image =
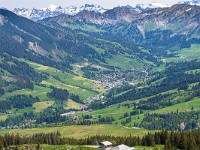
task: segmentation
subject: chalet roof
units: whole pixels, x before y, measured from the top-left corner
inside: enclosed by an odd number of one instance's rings
[[[100,144],[102,144],[106,146],[112,145],[112,143],[108,141],[103,141],[105,142],[100,142]]]
[[[123,145],[118,145],[118,146],[111,149],[112,150],[134,150],[136,148],[125,146],[127,145],[121,144]]]

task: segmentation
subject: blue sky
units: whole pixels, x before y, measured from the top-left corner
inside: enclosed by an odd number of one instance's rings
[[[111,8],[121,5],[119,6],[129,5],[134,6],[137,4],[145,4],[153,2],[158,2],[171,5],[176,3],[180,1],[181,0],[0,0],[0,7],[4,7],[9,9],[11,10],[14,8],[23,8],[21,7],[30,8],[45,8],[53,4],[61,6],[81,6],[85,4],[98,4],[103,7],[106,8]]]

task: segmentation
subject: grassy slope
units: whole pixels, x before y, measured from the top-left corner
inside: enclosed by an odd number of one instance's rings
[[[174,57],[166,59],[165,62],[169,62],[184,61],[188,61],[196,59],[198,59],[198,58],[200,55],[200,50],[199,52],[200,44],[192,44],[190,48],[186,48],[176,51],[176,54],[178,51],[177,57]]]
[[[33,104],[33,108],[35,108],[34,111],[37,112],[41,112],[45,109],[53,105],[55,101],[44,101],[42,102],[37,102]]]
[[[87,97],[97,95],[97,92],[101,92],[105,90],[101,88],[102,89],[98,91],[92,91],[92,88],[96,86],[92,85],[91,86],[92,81],[88,79],[82,77],[81,75],[77,77],[66,72],[57,72],[56,73],[57,69],[50,67],[44,66],[36,63],[28,62],[29,64],[37,70],[43,72],[50,74],[50,76],[48,80],[44,81],[42,81],[42,84],[49,86],[55,86],[55,87],[69,90],[70,93],[73,93],[79,95],[81,99],[86,99]],[[60,80],[59,81],[54,77],[56,77],[58,76]]]
[[[143,136],[149,132],[149,131],[144,129],[136,130],[125,127],[114,125],[92,125],[90,126],[71,126],[55,127],[37,128],[31,129],[27,129],[11,130],[11,133],[15,134],[20,133],[18,134],[23,135],[30,136],[37,133],[47,133],[56,132],[57,130],[61,132],[61,136],[68,137],[80,138],[84,138],[88,136],[96,135],[97,134],[104,135],[123,136],[128,136],[131,134],[134,136]],[[0,134],[4,134],[6,132],[2,132],[2,130],[0,130]],[[153,130],[152,132],[154,132]]]
[[[3,114],[5,113],[0,113],[0,120],[6,120],[7,119],[7,115]]]
[[[7,111],[7,112],[18,113],[30,112],[31,111],[40,112],[42,111],[50,105],[45,102],[50,101],[53,103],[54,100],[48,97],[47,93],[52,91],[53,90],[49,87],[52,86],[59,88],[66,89],[71,93],[75,93],[73,94],[79,95],[80,99],[84,100],[90,96],[94,96],[101,92],[105,91],[106,90],[102,87],[92,84],[92,80],[88,79],[82,77],[81,74],[79,76],[75,76],[71,74],[70,73],[57,71],[57,70],[58,69],[47,66],[42,65],[28,61],[25,61],[24,59],[20,59],[18,60],[24,61],[34,68],[37,71],[43,73],[47,73],[48,79],[44,81],[37,85],[34,85],[34,89],[33,90],[27,89],[18,90],[13,92],[6,92],[6,94],[0,97],[0,100],[4,100],[8,97],[16,95],[21,95],[21,94],[36,96],[40,98],[41,102],[33,104],[33,108],[19,109],[20,110],[12,109]],[[78,109],[81,104],[76,103],[70,100],[68,104],[67,102],[64,107],[67,109],[74,108]],[[8,117],[3,114],[0,114],[0,120],[4,120]],[[100,88],[96,90],[92,90],[93,87],[98,87]],[[6,75],[11,76],[13,76],[7,73]]]
[[[47,92],[51,92],[53,90],[47,87],[44,87],[36,85],[35,85],[33,90],[28,89],[24,89],[12,92],[8,92],[0,98],[2,99],[6,99],[6,97],[10,97],[11,96],[24,94],[27,95],[31,95],[35,97],[37,96],[43,101],[50,99],[46,96]]]
[[[72,108],[77,109],[81,109],[79,108],[82,104],[74,102],[73,100],[69,99],[68,102],[67,100],[65,105],[67,106],[63,108],[68,109],[74,109]]]
[[[120,103],[120,107],[119,108],[119,104],[115,104],[103,109],[98,110],[90,112],[87,112],[83,113],[84,115],[87,114],[92,115],[94,120],[98,120],[98,116],[100,115],[103,117],[111,117],[111,116],[115,118],[115,121],[112,123],[116,123],[121,124],[121,122],[126,120],[126,118],[124,118],[124,113],[126,113],[130,114],[130,112],[134,110],[134,106],[132,105],[130,105],[130,108],[123,106],[123,104],[132,104],[130,103],[136,102],[136,103],[140,101],[141,100],[145,100],[149,98],[149,97],[141,99],[134,101],[128,101]],[[143,110],[144,114],[145,112],[156,113],[165,113],[176,112],[178,109],[179,113],[181,111],[191,111],[192,107],[194,107],[194,111],[200,110],[200,99],[198,98],[196,98],[188,102],[181,103],[168,107],[163,108],[158,110],[150,111]],[[144,117],[144,115],[142,114],[137,115],[131,116],[132,122],[125,125],[128,127],[133,126],[134,126],[134,123],[140,123]],[[173,101],[181,100],[185,95],[188,92],[184,91],[180,91],[179,93],[172,95],[172,97],[171,97]],[[163,94],[170,93],[173,93],[177,91],[176,89],[165,92],[161,93]],[[82,115],[82,113],[81,114],[78,115]]]
[[[124,56],[120,55],[117,55],[112,58],[107,58],[106,61],[109,65],[118,66],[122,68],[129,69],[137,68],[141,68],[143,65],[143,63],[141,63],[135,59],[128,58]]]
[[[4,130],[0,129],[0,135],[4,135],[10,132],[11,130],[10,129],[6,129]]]
[[[106,90],[102,87],[92,84],[92,80],[84,78],[80,75],[79,76],[75,76],[71,74],[70,73],[57,71],[57,70],[58,69],[46,66],[45,66],[35,63],[21,59],[19,60],[24,61],[27,63],[37,71],[43,73],[48,73],[48,79],[44,81],[42,81],[40,85],[34,85],[34,90],[24,89],[12,92],[8,92],[0,98],[2,99],[6,99],[6,97],[22,94],[37,96],[43,101],[48,101],[49,99],[46,95],[47,93],[52,91],[53,90],[49,87],[52,86],[59,88],[66,89],[71,93],[75,93],[73,94],[79,95],[80,99],[84,100],[90,96],[94,96],[101,92],[105,91]],[[93,87],[98,87],[100,88],[96,90],[92,90]]]
[[[151,112],[154,113],[165,113],[176,112],[178,110],[180,112],[191,111],[191,108],[194,107],[194,111],[200,110],[200,98],[199,98],[192,100],[188,102],[183,103],[174,105],[172,106],[157,110]]]

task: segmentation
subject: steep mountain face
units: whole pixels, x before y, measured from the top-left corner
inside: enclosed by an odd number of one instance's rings
[[[95,11],[91,11],[85,10],[81,12],[74,16],[63,14],[53,17],[46,18],[42,20],[37,21],[37,22],[45,24],[47,22],[55,22],[63,26],[67,26],[67,24],[73,21],[77,20],[80,21],[75,23],[80,23],[78,22],[86,23],[90,23],[104,26],[105,25],[115,25],[121,23],[127,22],[131,22],[134,20],[139,19],[137,18],[141,15],[133,11],[135,10],[126,6],[124,7],[117,7],[107,11],[103,13],[96,13]],[[72,20],[69,20],[70,19]]]
[[[0,10],[1,21],[0,32],[1,32],[0,37],[1,40],[0,45],[1,49],[0,50],[1,54],[4,53],[20,58],[24,58],[41,64],[53,66],[62,66],[66,65],[66,68],[70,68],[69,62],[70,63],[74,62],[74,59],[66,54],[65,50],[69,50],[66,45],[64,49],[61,46],[63,42],[73,45],[73,36],[68,33],[64,33],[48,27],[39,24],[22,17],[20,17],[9,11],[5,10]],[[70,39],[65,38],[64,42],[59,40],[61,36],[65,37],[69,37]],[[73,46],[69,46],[72,48],[71,50],[72,52]],[[63,64],[59,64],[62,60]],[[54,51],[58,51],[54,54],[53,53]]]
[[[3,53],[7,53],[13,56],[20,58],[25,58],[32,61],[45,65],[52,66],[58,68],[71,68],[70,65],[76,62],[81,62],[87,60],[88,62],[99,63],[99,62],[106,63],[105,58],[111,58],[117,55],[135,55],[135,58],[141,61],[140,59],[143,59],[144,55],[148,57],[148,59],[155,59],[152,54],[151,56],[147,53],[138,48],[138,46],[133,44],[127,44],[123,41],[114,41],[114,37],[111,41],[107,40],[99,39],[95,36],[91,36],[74,31],[68,28],[63,27],[64,22],[71,17],[63,15],[53,18],[54,21],[51,21],[51,18],[47,19],[48,26],[40,24],[19,16],[9,11],[5,10],[0,10],[0,40],[1,38],[0,47],[1,47],[0,51]],[[78,24],[75,19],[74,23],[72,19],[70,21],[74,24]]]
[[[1,53],[7,53],[13,56],[20,58],[25,58],[32,61],[42,64],[57,67],[62,66],[66,68],[70,68],[70,64],[76,62],[75,59],[73,58],[77,58],[76,60],[80,60],[84,58],[91,57],[93,54],[98,57],[98,53],[90,48],[81,40],[83,35],[78,35],[74,32],[70,30],[65,30],[63,31],[45,26],[34,22],[22,17],[20,17],[9,11],[5,10],[0,10],[0,25],[1,23],[0,30],[1,34],[0,35],[1,43],[0,41]],[[76,57],[73,56],[76,55]]]
[[[77,20],[86,22],[91,23],[103,25],[109,24],[113,25],[119,23],[125,22],[129,22],[133,21],[136,17],[135,10],[134,12],[131,8],[125,7],[116,7],[101,14],[89,11],[84,11],[78,14],[73,17],[74,18]]]
[[[73,6],[62,8],[64,7],[53,5],[53,4],[49,6],[51,7],[41,9],[37,9],[35,8],[31,9],[21,8],[23,9],[17,8],[16,8],[12,11],[15,13],[19,15],[35,21],[40,20],[44,18],[46,18],[56,16],[61,14],[74,15],[78,14],[78,13],[83,11],[86,10],[91,11],[95,11],[97,13],[102,13],[106,11],[107,10],[98,5],[93,5],[85,4],[84,6],[78,7]]]
[[[117,29],[117,34],[119,34],[127,39],[132,40],[133,40],[133,38],[136,43],[143,43],[150,44],[153,46],[162,46],[166,48],[168,48],[177,44],[181,47],[188,47],[191,43],[189,42],[197,42],[197,37],[191,41],[186,40],[191,37],[192,39],[194,34],[199,34],[199,19],[200,7],[196,6],[188,5],[183,5],[185,4],[179,5],[178,4],[168,8],[164,8],[154,9],[144,12],[139,15],[138,14],[138,19],[135,19],[134,21],[127,25],[123,24],[119,24],[114,27],[114,29],[109,29],[116,32]]]
[[[133,8],[125,7],[117,7],[113,9],[107,11],[101,14],[95,13],[94,11],[92,12],[88,11],[84,11],[72,17],[79,21],[104,25],[108,24],[110,25],[114,25],[118,23],[127,22],[133,22],[131,21],[137,22],[141,24],[145,24],[151,21],[151,22],[155,22],[158,28],[161,27],[167,27],[168,24],[178,22],[185,22],[191,21],[188,23],[192,23],[193,19],[197,19],[198,20],[199,7],[190,5],[178,4],[175,5],[171,7],[168,7],[153,9],[148,10],[141,13],[137,14],[131,9]]]

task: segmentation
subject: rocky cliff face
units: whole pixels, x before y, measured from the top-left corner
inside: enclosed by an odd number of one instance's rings
[[[125,6],[126,7],[117,7],[107,11],[101,14],[89,11],[84,11],[72,17],[76,19],[76,20],[83,21],[88,23],[92,23],[102,25],[113,25],[124,22],[131,22],[137,18],[138,18],[139,13],[134,10],[136,9],[129,8]]]
[[[81,12],[74,16],[64,15],[60,15],[56,17],[51,18],[51,21],[52,20],[59,23],[61,18],[65,17],[72,18],[81,22],[91,23],[103,25],[115,25],[120,23],[127,22],[131,23],[132,22],[142,25],[148,24],[150,22],[155,24],[158,28],[163,27],[161,28],[166,28],[172,24],[179,22],[182,24],[189,24],[193,23],[194,24],[199,22],[199,17],[200,7],[191,5],[180,4],[176,4],[171,7],[159,8],[152,9],[145,11],[141,13],[135,13],[134,9],[127,7],[117,7],[113,9],[107,11],[103,13],[97,13],[94,11],[89,11],[85,10]]]

